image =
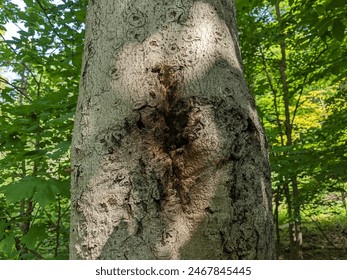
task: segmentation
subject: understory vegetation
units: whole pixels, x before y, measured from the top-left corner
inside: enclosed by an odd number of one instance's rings
[[[236,0],[240,43],[246,79],[251,93],[255,96],[260,117],[265,128],[269,145],[273,192],[273,205],[276,233],[277,259],[347,259],[347,40],[346,36],[347,20],[347,4],[345,0]],[[0,259],[68,259],[70,196],[69,190],[71,169],[69,161],[69,151],[80,76],[87,0],[31,0],[17,1],[3,0],[0,4]],[[13,37],[7,36],[10,25],[18,31]]]

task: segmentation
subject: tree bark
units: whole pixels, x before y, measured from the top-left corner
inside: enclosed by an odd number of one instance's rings
[[[249,93],[243,77],[235,20],[234,3],[227,1],[136,0],[126,1],[103,0],[89,2],[86,29],[86,37],[79,97],[71,149],[72,175],[72,202],[70,259],[274,259],[274,247],[270,176],[266,139],[256,111],[253,98]]]

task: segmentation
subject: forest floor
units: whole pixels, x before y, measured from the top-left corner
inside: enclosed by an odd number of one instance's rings
[[[320,221],[316,220],[306,221],[302,223],[303,243],[303,259],[310,260],[347,260],[347,218],[339,218],[337,219],[331,219]],[[281,244],[278,253],[278,259],[290,259],[290,252],[288,231],[288,227],[282,226],[281,235]]]

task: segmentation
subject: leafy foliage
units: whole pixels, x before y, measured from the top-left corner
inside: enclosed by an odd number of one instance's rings
[[[326,0],[284,1],[237,1],[241,46],[245,67],[245,74],[251,91],[256,97],[259,111],[266,130],[271,150],[270,157],[273,180],[275,215],[277,226],[277,234],[279,234],[279,209],[287,208],[287,217],[282,222],[300,226],[302,211],[309,209],[312,214],[327,210],[322,203],[327,197],[332,209],[344,209],[347,189],[346,182],[346,136],[347,132],[346,97],[346,67],[347,51],[346,29],[347,2]],[[340,215],[346,211],[339,211]],[[290,236],[295,234],[289,231]]]
[[[69,213],[69,168],[69,148],[71,139],[73,120],[77,97],[83,42],[84,19],[87,1],[55,1],[39,0],[35,1],[25,0],[25,9],[21,9],[10,1],[3,1],[0,5],[0,30],[5,30],[5,23],[9,21],[15,23],[21,28],[15,37],[7,40],[1,35],[2,41],[0,48],[0,69],[8,69],[18,77],[10,81],[0,76],[0,125],[1,129],[0,144],[0,259],[59,259],[68,257]]]
[[[347,48],[346,30],[347,24],[347,5],[345,0],[267,0],[237,0],[238,23],[246,77],[251,91],[256,97],[259,112],[266,130],[271,150],[270,156],[273,173],[273,183],[276,224],[298,222],[303,212],[305,217],[327,215],[346,215],[347,145],[347,108],[346,104]],[[0,75],[0,259],[68,259],[69,213],[70,204],[69,195],[69,152],[73,120],[77,97],[83,45],[84,18],[87,4],[87,0],[24,0],[25,10],[8,0],[0,2],[0,69],[9,70],[17,76],[11,80]],[[17,35],[9,40],[4,37],[6,22],[14,22],[20,29]],[[289,209],[297,207],[301,213],[295,213]],[[281,215],[283,208],[287,211],[285,216]]]

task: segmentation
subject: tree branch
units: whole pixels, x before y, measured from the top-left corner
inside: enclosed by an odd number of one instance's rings
[[[1,77],[0,78],[0,82],[2,82],[12,87],[13,88],[27,99],[28,99],[29,102],[33,102],[33,100],[25,93],[19,88],[15,85],[9,82],[5,79]]]
[[[301,87],[298,100],[297,100],[293,114],[293,115],[292,119],[291,124],[293,124],[297,113],[298,107],[299,109],[299,105],[303,92],[304,88],[309,72],[307,72],[301,85]],[[308,65],[316,64],[319,58],[328,48],[327,44],[326,46],[317,56],[312,62],[312,63]]]
[[[34,74],[31,70],[25,63],[21,62],[20,64],[24,66],[24,67],[31,75],[38,87],[40,86],[40,85],[36,78]],[[7,41],[3,36],[3,35],[0,34],[0,35],[3,40],[7,45],[13,52],[13,53],[17,55],[16,51],[17,50],[13,48]]]
[[[58,37],[60,41],[64,46],[66,49],[70,49],[69,48],[65,43],[64,41],[60,36],[56,30],[48,15],[46,11],[46,9],[42,4],[40,0],[36,0],[37,4],[39,5],[45,16],[49,24],[52,28],[53,33]]]

